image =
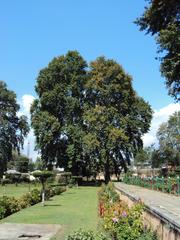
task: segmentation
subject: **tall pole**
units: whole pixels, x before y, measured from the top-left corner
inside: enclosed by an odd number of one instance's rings
[[[28,140],[27,152],[27,156],[29,160],[30,154],[30,142]]]

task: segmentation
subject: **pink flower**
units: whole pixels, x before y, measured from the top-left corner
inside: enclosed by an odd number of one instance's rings
[[[125,211],[122,213],[122,217],[127,217],[127,213]]]
[[[111,219],[113,220],[112,221],[115,223],[116,223],[120,220],[119,219],[115,217]]]

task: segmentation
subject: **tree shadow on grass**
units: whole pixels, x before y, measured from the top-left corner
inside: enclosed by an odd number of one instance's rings
[[[74,192],[66,192],[66,195],[71,194],[69,195],[76,194],[75,192]]]
[[[60,204],[46,204],[43,206],[47,207],[51,207],[52,205],[52,207],[63,206]]]

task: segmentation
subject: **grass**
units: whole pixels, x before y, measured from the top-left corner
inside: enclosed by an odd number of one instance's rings
[[[0,185],[0,197],[2,197],[4,195],[18,198],[22,196],[24,194],[28,192],[29,192],[29,184],[21,184],[23,183],[17,185],[19,186],[14,185],[16,184],[7,184],[4,186]],[[30,189],[32,190],[34,188],[39,188],[40,186],[40,184],[30,184]]]
[[[0,222],[17,223],[27,223],[32,224],[30,223],[43,224],[60,224],[62,227],[62,231],[52,240],[59,239],[64,239],[64,236],[75,230],[79,229],[79,228],[95,230],[97,229],[98,222],[97,205],[97,187],[82,187],[78,188],[74,188],[69,190],[58,196],[53,197],[51,200],[46,202],[46,206],[42,208],[41,204],[38,204],[29,208],[25,209],[6,218]]]

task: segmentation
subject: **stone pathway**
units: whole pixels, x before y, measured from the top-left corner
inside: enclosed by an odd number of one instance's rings
[[[6,223],[2,223],[4,224],[0,224],[0,240],[50,240],[50,238],[54,236],[60,229],[61,227],[60,225],[34,224],[24,224]]]
[[[121,183],[115,183],[116,188],[123,193],[124,193],[132,198],[137,200],[140,199],[144,202],[146,206],[150,207],[150,208],[164,217],[174,224],[180,229],[180,196],[176,196],[156,191],[133,185],[129,185],[124,183],[119,182]]]

